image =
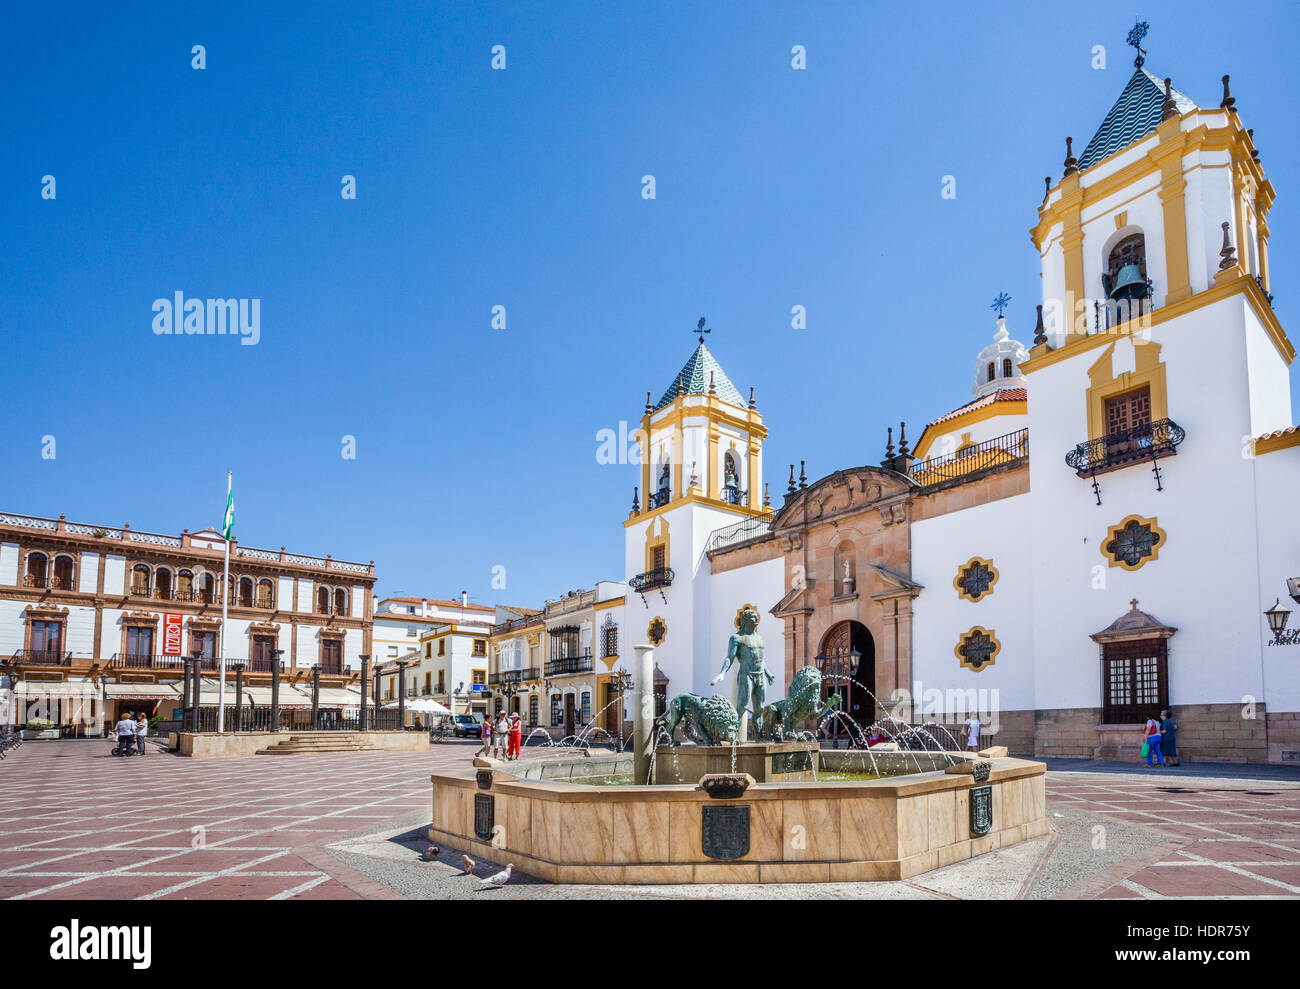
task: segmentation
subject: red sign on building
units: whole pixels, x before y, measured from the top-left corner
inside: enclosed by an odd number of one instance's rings
[[[182,614],[164,614],[163,647],[163,655],[178,656],[182,655]]]

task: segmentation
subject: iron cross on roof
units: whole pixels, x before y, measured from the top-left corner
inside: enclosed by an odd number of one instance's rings
[[[1144,64],[1143,56],[1147,51],[1140,46],[1149,29],[1148,22],[1137,21],[1127,36],[1127,43],[1138,51],[1134,64],[1139,68]]]
[[[1008,307],[1011,297],[1004,292],[997,295],[990,306],[997,314],[999,318],[1003,317],[1005,309]]]
[[[705,326],[706,321],[705,317],[701,316],[698,321],[696,330],[692,332],[699,334],[699,343],[704,344],[704,334],[710,333],[712,329],[706,329]]]

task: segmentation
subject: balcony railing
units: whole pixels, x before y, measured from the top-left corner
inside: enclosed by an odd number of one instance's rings
[[[723,499],[726,502],[733,505],[748,505],[748,491],[735,488],[728,488],[724,487],[722,491]]]
[[[634,575],[629,581],[630,588],[636,593],[642,593],[647,590],[670,586],[674,578],[674,572],[672,568],[667,567]]]
[[[1028,456],[1028,429],[1024,428],[980,443],[962,448],[950,455],[931,458],[914,463],[910,470],[910,477],[920,485],[930,486],[961,478],[986,469],[1024,459]]]
[[[492,634],[496,635],[517,630],[544,623],[545,617],[542,613],[538,615],[518,618],[495,624],[492,629]]]
[[[1083,477],[1103,471],[1118,468],[1134,462],[1150,460],[1175,455],[1177,446],[1185,439],[1185,430],[1170,419],[1162,419],[1130,429],[1113,432],[1104,437],[1080,443],[1064,457],[1067,464]]]
[[[184,671],[184,657],[169,655],[119,653],[113,655],[109,663],[111,669],[142,670],[155,670]]]
[[[647,499],[647,510],[652,510],[662,506],[668,504],[671,499],[671,489],[660,489],[659,491],[649,493]]]
[[[710,536],[706,552],[711,552],[770,534],[775,512],[768,510],[762,515],[746,519],[740,522],[714,531]]]
[[[500,671],[489,676],[489,686],[506,685],[539,680],[539,668],[531,667],[524,669],[516,669]]]
[[[12,654],[11,661],[34,665],[51,666],[71,666],[71,651],[49,650],[19,650]]]
[[[592,657],[589,652],[580,656],[563,658],[552,660],[546,663],[546,675],[551,676],[587,672],[593,670]]]
[[[71,578],[55,575],[26,574],[23,581],[23,587],[59,590],[73,590]]]

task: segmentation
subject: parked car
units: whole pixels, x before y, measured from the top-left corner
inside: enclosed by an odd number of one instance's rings
[[[480,738],[482,721],[477,715],[467,714],[457,714],[452,717],[449,725],[447,717],[443,719],[443,727],[450,727],[455,737]]]

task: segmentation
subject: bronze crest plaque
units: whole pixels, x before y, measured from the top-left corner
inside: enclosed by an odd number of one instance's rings
[[[475,794],[474,820],[475,834],[481,841],[492,841],[494,829],[494,796],[489,794]]]
[[[490,789],[493,781],[493,770],[489,770],[481,769],[476,772],[476,778],[479,789],[486,790]]]
[[[750,809],[748,805],[712,806],[702,806],[702,851],[710,858],[726,861],[737,859],[748,853],[750,845]]]
[[[980,836],[989,832],[992,826],[992,787],[987,785],[972,787],[969,792],[970,812],[970,831],[973,836]]]

